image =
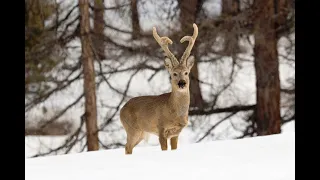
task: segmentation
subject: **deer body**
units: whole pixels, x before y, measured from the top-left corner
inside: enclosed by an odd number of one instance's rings
[[[171,145],[171,149],[176,149],[178,137],[183,128],[188,124],[188,113],[190,101],[189,86],[189,74],[194,62],[194,56],[189,57],[193,45],[198,33],[196,25],[194,23],[194,36],[186,36],[180,40],[183,42],[188,40],[190,44],[179,62],[169,50],[167,45],[173,43],[169,38],[165,37],[160,38],[157,34],[155,27],[153,30],[153,35],[158,43],[166,53],[167,57],[165,60],[165,68],[170,72],[171,80],[172,92],[163,94],[156,96],[143,96],[132,98],[124,105],[120,111],[120,119],[123,126],[126,131],[127,137],[127,142],[125,148],[125,154],[132,154],[132,150],[146,135],[147,132],[158,136],[162,151],[163,150],[167,150],[167,139],[170,139]]]
[[[130,100],[123,108],[121,112],[121,119],[134,128],[143,131],[157,135],[160,133],[160,129],[167,130],[173,128],[177,128],[181,125],[185,126],[187,123],[188,107],[177,104],[176,101],[177,99],[171,93],[167,93],[157,96],[147,96],[137,97]],[[186,98],[185,96],[180,98]]]

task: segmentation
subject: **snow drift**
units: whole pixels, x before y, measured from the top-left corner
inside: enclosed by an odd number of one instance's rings
[[[236,140],[224,140],[211,142],[192,144],[181,144],[176,151],[161,151],[159,146],[141,147],[136,147],[133,151],[133,155],[124,155],[124,149],[103,150],[95,152],[90,152],[34,158],[27,158],[25,164],[26,180],[68,180],[72,179],[83,180],[128,179],[151,180],[175,179],[192,180],[196,179],[235,180],[291,180],[295,179],[295,134],[291,132],[282,134]]]

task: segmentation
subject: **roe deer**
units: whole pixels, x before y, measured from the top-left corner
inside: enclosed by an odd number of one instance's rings
[[[120,111],[120,119],[127,135],[127,142],[125,146],[125,154],[131,154],[134,147],[149,133],[154,134],[158,136],[162,151],[167,150],[167,139],[170,139],[171,148],[172,150],[177,149],[178,137],[183,128],[188,124],[188,113],[190,101],[189,86],[189,73],[195,61],[194,56],[190,56],[191,51],[198,35],[198,28],[196,24],[193,24],[194,31],[192,36],[185,36],[179,41],[182,43],[186,41],[190,41],[179,62],[176,58],[170,51],[167,44],[172,44],[172,41],[167,37],[161,37],[158,35],[155,27],[153,27],[153,36],[164,51],[167,57],[165,58],[164,62],[166,69],[170,72],[171,80],[172,92],[156,96],[143,96],[132,98],[124,105]]]

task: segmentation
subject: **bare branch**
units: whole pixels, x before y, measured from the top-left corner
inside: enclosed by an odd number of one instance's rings
[[[84,123],[84,119],[82,118],[81,117],[81,122],[79,128],[71,135],[67,139],[64,144],[63,144],[56,148],[52,149],[49,151],[45,153],[43,153],[37,154],[31,157],[31,158],[36,157],[48,155],[54,152],[56,152],[70,146],[74,146],[75,145],[74,141],[77,141],[73,138],[76,136],[78,136],[78,135],[81,131],[81,129]]]
[[[238,112],[233,112],[227,116],[226,117],[222,119],[208,130],[205,134],[205,136],[204,134],[201,138],[196,141],[197,143],[201,141],[210,134],[212,130],[216,128],[217,126],[223,122],[237,113]]]
[[[110,7],[99,8],[93,7],[95,6],[89,5],[89,7],[93,10],[102,10],[102,9],[107,11],[108,10],[117,10],[124,7],[130,6],[130,3],[126,3],[126,4],[119,5]]]
[[[75,101],[70,104],[65,108],[57,114],[51,118],[47,122],[40,126],[40,129],[44,128],[48,125],[52,123],[60,117],[67,111],[72,107],[78,103],[82,98],[84,96],[83,92]]]
[[[241,111],[245,111],[254,110],[255,106],[256,105],[242,105],[244,106],[239,105],[235,105],[233,106],[232,106],[224,108],[219,108],[207,110],[193,110],[189,111],[189,115],[207,115],[219,113],[237,112]]]

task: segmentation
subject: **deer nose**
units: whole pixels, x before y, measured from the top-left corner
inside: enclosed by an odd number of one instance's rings
[[[183,88],[186,84],[186,81],[184,80],[180,80],[178,83],[179,88]]]

